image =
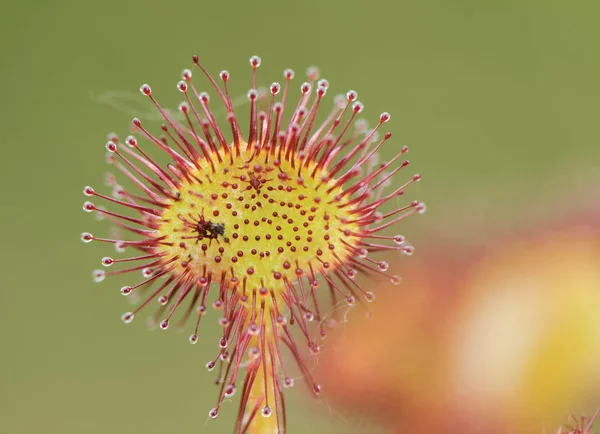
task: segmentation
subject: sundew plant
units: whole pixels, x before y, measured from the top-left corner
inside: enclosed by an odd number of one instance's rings
[[[212,419],[219,416],[223,402],[238,393],[239,407],[235,430],[239,433],[281,433],[286,431],[285,389],[294,385],[292,371],[298,370],[314,396],[319,396],[322,389],[310,371],[309,358],[318,354],[328,326],[333,322],[318,300],[329,297],[334,306],[374,301],[370,280],[388,279],[397,284],[401,278],[389,274],[385,256],[397,251],[411,256],[414,247],[407,245],[404,237],[387,230],[408,216],[425,210],[424,204],[415,200],[398,206],[407,186],[420,180],[420,175],[396,177],[410,163],[403,158],[409,148],[392,144],[391,133],[381,131],[391,115],[383,112],[373,129],[357,116],[364,110],[354,90],[334,98],[332,108],[327,98],[329,84],[311,67],[306,82],[293,87],[294,71],[285,70],[283,85],[274,81],[263,94],[257,89],[258,56],[251,57],[252,76],[249,98],[249,132],[242,133],[228,87],[230,73],[220,71],[220,85],[193,56],[194,68],[207,79],[213,98],[192,83],[192,71],[185,69],[177,86],[184,99],[176,116],[161,106],[149,84],[139,88],[144,97],[149,98],[165,121],[159,132],[151,131],[140,118],[132,119],[133,134],[123,140],[112,134],[107,144],[108,162],[121,172],[132,188],[121,187],[116,177],[108,177],[111,193],[102,193],[91,187],[84,187],[84,194],[107,204],[107,209],[88,200],[82,208],[107,218],[118,228],[114,237],[103,238],[84,232],[81,240],[114,244],[121,256],[101,259],[106,269],[93,272],[96,282],[116,274],[141,272],[144,278],[120,289],[123,295],[139,294],[141,302],[134,311],[123,314],[123,322],[130,323],[149,303],[158,303],[157,322],[163,331],[176,319],[190,326],[190,344],[200,342],[199,326],[210,304],[217,310],[222,331],[214,359],[205,366],[210,370],[216,369],[220,388],[215,405],[208,413]],[[380,163],[377,153],[382,146],[394,146],[394,158]],[[157,151],[168,154],[170,164],[159,164],[151,155]],[[227,112],[225,120],[215,117],[214,101]]]

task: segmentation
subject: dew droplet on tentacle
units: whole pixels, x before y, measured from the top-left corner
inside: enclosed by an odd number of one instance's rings
[[[97,283],[101,282],[105,279],[106,275],[105,271],[103,270],[94,270],[93,272],[93,276],[94,282],[98,282]]]
[[[131,322],[134,318],[134,314],[132,312],[128,312],[124,314],[123,314],[121,318],[122,318],[123,322],[127,324]]]
[[[272,415],[272,411],[270,407],[268,406],[264,406],[261,411],[261,415],[266,418],[268,418]]]

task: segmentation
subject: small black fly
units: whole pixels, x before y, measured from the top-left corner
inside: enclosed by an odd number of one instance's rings
[[[208,238],[210,240],[218,240],[219,235],[224,237],[225,233],[225,225],[222,223],[218,223],[210,221],[205,220],[204,216],[200,216],[200,218],[196,226],[195,230],[198,234],[198,241]]]

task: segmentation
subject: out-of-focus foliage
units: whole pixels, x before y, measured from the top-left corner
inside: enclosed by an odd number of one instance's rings
[[[322,375],[327,378],[331,391],[343,404],[365,412],[398,432],[427,433],[435,432],[488,433],[533,433],[560,426],[568,414],[586,411],[591,415],[600,402],[600,266],[600,214],[592,214],[525,231],[506,231],[476,248],[444,243],[421,246],[421,254],[404,277],[403,287],[380,287],[380,295],[368,321],[349,314],[349,322],[333,341],[325,359],[321,361]]]

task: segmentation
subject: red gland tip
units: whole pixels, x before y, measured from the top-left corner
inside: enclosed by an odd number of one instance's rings
[[[130,135],[126,138],[126,142],[130,147],[135,148],[139,145],[138,144],[136,138]]]
[[[273,82],[270,87],[271,93],[273,95],[277,95],[280,91],[281,86],[280,85],[278,82]]]
[[[248,327],[247,332],[249,335],[254,336],[258,335],[259,331],[259,328],[257,324],[255,323],[250,323]]]
[[[106,143],[106,148],[109,152],[114,153],[117,151],[117,145],[114,143],[110,141]]]
[[[106,275],[106,273],[102,270],[94,270],[93,272],[93,276],[94,282],[98,283],[103,281],[105,279]]]
[[[270,407],[268,406],[264,406],[261,411],[261,415],[266,418],[270,417],[272,415],[272,411]]]
[[[318,79],[319,77],[319,70],[316,66],[312,66],[307,69],[307,76],[309,80],[314,81]]]
[[[259,67],[261,63],[261,58],[255,55],[250,58],[250,65],[255,69]]]
[[[348,102],[352,102],[356,100],[357,98],[357,92],[353,90],[347,91],[346,98]]]
[[[126,244],[122,241],[118,241],[120,242],[115,243],[115,248],[116,252],[121,253],[125,252],[126,250]],[[146,277],[145,275],[144,277]]]
[[[151,96],[151,87],[147,84],[143,84],[140,88],[140,92],[145,95],[147,96]]]
[[[187,81],[190,81],[192,76],[192,74],[191,70],[187,69],[184,69],[182,72],[182,78]]]
[[[93,241],[94,238],[92,234],[87,232],[85,232],[81,234],[81,239],[84,243],[88,243],[92,241]]]
[[[354,112],[354,113],[358,114],[358,113],[362,112],[364,106],[363,105],[363,104],[357,101],[353,104],[352,108]]]
[[[236,390],[236,389],[235,385],[231,384],[229,384],[225,389],[223,395],[225,398],[229,398],[233,396],[235,394]]]
[[[286,80],[290,80],[294,78],[295,74],[293,70],[291,69],[286,69],[284,72],[284,77]]]
[[[124,314],[123,314],[121,318],[122,318],[123,322],[127,324],[132,322],[133,318],[134,320],[134,315],[132,312],[128,312]]]
[[[93,196],[94,194],[95,193],[93,188],[89,186],[85,186],[83,190],[84,195],[89,196]]]
[[[413,246],[405,246],[403,249],[403,253],[408,256],[410,256],[414,253],[415,249]]]
[[[135,118],[132,120],[132,124],[137,128],[141,128],[141,124],[142,126],[140,119],[136,118]]]
[[[320,348],[316,343],[312,342],[309,344],[309,348],[312,355],[318,355],[320,352]]]
[[[301,86],[301,88],[300,88],[303,95],[305,95],[309,93],[311,89],[311,87],[310,83],[306,82],[304,82]]]
[[[189,112],[189,106],[187,102],[181,102],[178,107],[178,110],[183,113],[186,114]]]
[[[187,83],[184,81],[182,80],[177,83],[177,87],[181,92],[186,93],[187,91]]]
[[[96,208],[94,204],[92,202],[86,201],[83,206],[83,210],[87,212],[91,212],[95,210]]]
[[[402,235],[395,235],[393,238],[394,242],[399,245],[403,244],[405,241],[405,237]]]
[[[385,112],[380,115],[380,122],[383,123],[388,122],[390,119],[390,114],[386,112]]]

